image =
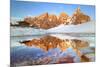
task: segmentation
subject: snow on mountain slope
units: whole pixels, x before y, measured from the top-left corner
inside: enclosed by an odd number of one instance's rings
[[[95,33],[95,22],[93,21],[85,23],[82,24],[74,25],[64,25],[62,24],[56,27],[45,30],[46,29],[37,29],[28,27],[22,28],[24,27],[11,27],[11,36],[16,36],[29,35],[39,35],[46,34],[50,33],[48,34],[59,33]]]
[[[91,21],[86,23],[75,25],[62,25],[64,24],[57,26],[59,27],[55,27],[47,30],[48,33],[94,33],[95,31],[95,21]]]

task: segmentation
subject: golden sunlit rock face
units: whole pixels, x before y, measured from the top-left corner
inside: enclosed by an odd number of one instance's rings
[[[62,12],[59,17],[58,21],[60,22],[58,23],[64,24],[68,24],[67,20],[70,18],[68,18],[69,16],[64,12]]]
[[[58,48],[59,48],[63,51],[64,51],[68,48],[72,48],[76,51],[78,50],[76,49],[88,47],[89,45],[89,43],[88,42],[75,39],[67,39],[63,40],[56,37],[51,36],[47,35],[49,36],[45,36],[39,39],[34,39],[27,41],[19,42],[22,43],[23,43],[27,46],[31,46],[29,47],[34,46],[35,46],[35,47],[43,49],[45,51],[47,51],[51,49]]]
[[[71,19],[73,24],[79,24],[84,23],[90,21],[90,17],[89,16],[84,14],[84,13],[81,12],[80,8],[77,8],[73,15]]]
[[[66,12],[62,12],[58,15],[60,16],[57,16],[53,14],[51,14],[45,13],[35,17],[28,17],[24,18],[24,23],[28,23],[29,25],[30,26],[38,28],[47,29],[55,27],[61,24],[66,24],[64,25],[72,24],[76,24],[74,25],[79,24],[85,23],[89,21],[90,21],[90,17],[87,15],[86,15],[82,12],[81,12],[80,8],[77,8],[73,15],[71,17],[69,16],[68,15]]]

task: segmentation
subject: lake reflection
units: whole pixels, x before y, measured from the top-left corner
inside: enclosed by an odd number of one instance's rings
[[[67,48],[63,53],[60,48],[57,48],[51,49],[46,52],[42,49],[34,46],[30,47],[29,46],[25,46],[25,44],[18,43],[21,41],[25,41],[35,39],[39,39],[47,35],[41,35],[33,36],[29,35],[31,36],[11,36],[11,65],[33,65],[48,64],[66,63],[70,63],[83,62],[81,61],[86,62],[82,60],[81,59],[78,55],[76,51],[73,50],[73,48]],[[95,60],[94,59],[95,54],[93,50],[90,48],[95,48],[95,36],[91,36],[92,35],[94,34],[90,34],[90,36],[82,36],[79,37],[71,36],[64,34],[50,34],[48,35],[63,39],[75,39],[84,40],[89,42],[89,47],[82,49],[79,50],[84,54],[87,54],[87,58],[88,56],[91,62]]]

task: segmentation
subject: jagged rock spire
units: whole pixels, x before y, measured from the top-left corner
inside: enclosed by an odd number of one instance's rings
[[[82,12],[80,8],[81,7],[78,7],[72,16],[71,20],[72,22],[72,24],[80,24],[85,23],[89,21],[90,21],[90,17]]]
[[[76,10],[76,12],[80,13],[81,12],[80,7],[80,5]]]

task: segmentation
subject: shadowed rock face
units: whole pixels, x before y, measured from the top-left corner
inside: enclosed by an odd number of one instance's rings
[[[71,16],[73,17],[69,17],[65,12],[63,12],[59,14],[61,15],[57,16],[53,14],[51,14],[45,13],[39,16],[33,17],[28,17],[24,18],[22,25],[23,24],[29,24],[27,25],[25,26],[37,27],[35,28],[49,29],[57,26],[61,24],[66,24],[64,25],[72,24],[77,25],[75,24],[80,24],[85,23],[89,21],[90,21],[90,17],[89,16],[84,14],[84,13],[81,12],[80,8],[77,8],[73,15]],[[19,25],[21,25],[20,23]]]
[[[35,47],[43,49],[45,51],[47,51],[51,49],[58,48],[59,48],[63,51],[64,51],[68,48],[70,47],[71,48],[75,49],[77,52],[77,49],[82,48],[88,47],[89,45],[89,43],[88,42],[75,39],[69,39],[63,40],[56,37],[51,36],[47,35],[49,36],[45,36],[39,39],[34,39],[27,41],[19,42],[25,44],[27,46],[31,46],[29,47],[34,46],[35,46]]]

